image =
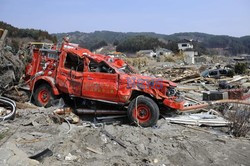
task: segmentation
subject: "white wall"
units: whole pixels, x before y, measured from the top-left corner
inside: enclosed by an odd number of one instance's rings
[[[157,51],[156,54],[156,56],[161,56],[161,55],[165,56],[172,55],[172,52],[167,52],[161,51]]]
[[[156,53],[152,51],[148,52],[143,52],[139,51],[138,53],[137,51],[137,55],[142,56],[152,57],[156,56]]]
[[[184,50],[189,48],[192,49],[193,47],[193,45],[189,43],[178,43],[178,49],[180,50]],[[187,46],[183,46],[183,44],[185,45]]]
[[[184,62],[187,64],[194,64],[195,62],[194,58],[195,52],[193,51],[185,51],[183,52],[184,58]]]

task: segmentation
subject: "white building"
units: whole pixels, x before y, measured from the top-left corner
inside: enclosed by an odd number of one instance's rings
[[[140,56],[155,57],[156,57],[156,53],[152,50],[141,50],[137,52],[137,55]]]
[[[191,50],[189,51],[183,51],[184,59],[185,64],[192,65],[190,64],[195,64],[195,56],[198,55],[198,52]]]
[[[179,42],[178,43],[178,49],[183,51],[187,49],[193,49],[193,45],[191,41],[189,40],[185,40],[187,39],[183,40]]]
[[[159,56],[168,56],[173,54],[174,53],[170,50],[163,48],[159,48],[156,50],[156,54],[157,58]]]

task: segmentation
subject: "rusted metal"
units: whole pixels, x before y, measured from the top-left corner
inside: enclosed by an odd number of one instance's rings
[[[81,98],[87,100],[103,101],[114,104],[119,104],[125,106],[129,105],[136,97],[143,95],[152,98],[157,105],[163,103],[166,107],[181,111],[185,111],[205,108],[213,104],[226,103],[237,103],[250,105],[250,103],[246,101],[236,100],[221,100],[208,103],[200,103],[196,105],[186,106],[186,101],[180,96],[176,89],[177,85],[170,81],[163,79],[155,78],[147,76],[143,76],[135,72],[132,66],[131,66],[121,59],[115,58],[108,56],[93,53],[86,49],[80,47],[76,44],[70,43],[65,39],[60,50],[50,49],[49,50],[36,48],[32,50],[33,54],[32,62],[26,66],[26,75],[25,80],[29,87],[31,92],[35,92],[35,100],[40,105],[45,106],[52,102],[50,100],[59,95],[66,94],[72,97]],[[75,113],[82,114],[93,114],[98,115],[103,114],[122,115],[126,114],[126,111],[118,110],[105,110],[83,109],[77,109]],[[44,100],[42,104],[37,98],[38,91],[37,88],[42,86],[46,87],[47,91],[54,93],[45,93],[49,95],[48,100]],[[145,107],[136,108],[144,114],[147,115],[153,110],[145,109]],[[151,116],[146,116],[146,118],[141,122],[150,121]],[[238,99],[236,94],[231,98]],[[46,97],[46,95],[42,94],[39,96]],[[240,95],[240,99],[246,99]]]
[[[80,115],[87,114],[103,115],[105,114],[106,115],[122,115],[126,114],[126,111],[116,110],[102,110],[86,109],[76,109],[76,113]]]
[[[32,62],[26,66],[26,75],[25,79],[31,91],[38,87],[42,83],[46,83],[50,85],[54,95],[67,94],[71,96],[96,100],[100,100],[124,104],[130,103],[133,92],[138,92],[149,95],[163,103],[167,106],[174,109],[180,109],[184,106],[184,101],[176,100],[180,98],[176,95],[174,90],[170,92],[169,88],[174,89],[177,85],[170,81],[141,75],[136,73],[133,68],[121,59],[115,58],[108,56],[93,53],[86,49],[82,48],[75,44],[69,43],[67,41],[62,44],[60,51],[52,50],[38,49],[36,48],[32,50],[33,54]],[[109,69],[107,72],[93,71],[90,70],[90,65],[92,61],[99,65],[103,64]],[[70,59],[69,66],[65,63],[68,62],[69,58],[77,59],[77,64],[72,65],[73,61],[74,60]],[[129,68],[130,72],[128,73],[120,70],[125,67]],[[79,70],[79,66],[82,68]]]

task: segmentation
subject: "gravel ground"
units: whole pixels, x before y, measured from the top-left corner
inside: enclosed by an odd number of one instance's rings
[[[107,125],[97,127],[88,123],[82,122],[76,125],[70,124],[71,129],[69,132],[69,125],[65,122],[61,124],[55,122],[51,120],[50,115],[55,108],[44,109],[40,108],[36,109],[18,110],[17,118],[13,121],[0,122],[0,165],[96,165],[154,165],[158,166],[171,165],[239,165],[250,165],[250,145],[249,136],[245,138],[233,138],[226,133],[227,128],[209,128],[171,124],[163,119],[159,120],[158,126],[151,128],[142,128],[126,124],[118,125]],[[53,153],[39,162],[28,158],[46,149],[49,148]],[[103,133],[103,129],[126,145],[126,149]]]

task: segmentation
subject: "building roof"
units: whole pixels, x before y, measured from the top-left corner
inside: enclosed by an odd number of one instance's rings
[[[171,52],[173,52],[171,50],[164,48],[160,48],[156,50],[158,51]]]
[[[186,39],[181,39],[183,40],[178,41],[178,43],[191,43],[191,41]]]

